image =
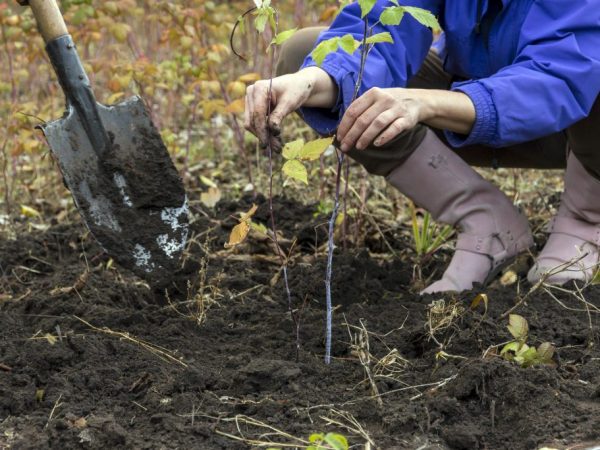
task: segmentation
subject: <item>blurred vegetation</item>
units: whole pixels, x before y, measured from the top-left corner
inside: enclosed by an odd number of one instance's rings
[[[250,172],[258,166],[253,139],[243,132],[239,118],[244,108],[243,96],[247,85],[271,73],[271,60],[265,51],[272,36],[256,34],[251,27],[244,27],[236,32],[236,49],[248,58],[244,61],[231,54],[228,37],[238,16],[254,5],[251,0],[235,1],[181,0],[176,1],[120,0],[61,0],[60,5],[100,102],[111,104],[135,94],[141,95],[147,103],[170,151],[188,182],[194,173],[209,162],[218,176],[220,165],[232,165],[247,181],[238,180],[240,190],[251,180]],[[64,97],[47,58],[30,9],[19,6],[15,0],[1,0],[0,5],[0,60],[4,68],[0,73],[0,178],[0,214],[10,215],[15,212],[15,204],[27,204],[43,209],[49,205],[69,204],[68,193],[63,189],[41,133],[34,128],[42,122],[60,118],[64,110]],[[338,2],[323,0],[295,0],[276,3],[281,15],[281,29],[306,26],[330,19]]]

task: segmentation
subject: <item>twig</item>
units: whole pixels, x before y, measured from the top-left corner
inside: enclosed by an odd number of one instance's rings
[[[76,316],[72,316],[93,330],[102,333],[112,336],[118,337],[132,343],[136,344],[147,350],[151,353],[168,362],[172,362],[180,365],[184,367],[188,367],[188,365],[179,359],[173,356],[169,350],[152,344],[146,341],[130,336],[129,333],[123,332],[119,332],[111,330],[106,327],[100,328],[96,327],[83,319]]]
[[[13,369],[10,367],[1,363],[0,364],[0,371],[11,372]]]
[[[58,407],[59,408],[62,404],[60,403],[61,397],[62,399],[62,394],[60,394],[53,407],[50,413],[49,417],[45,426],[44,425],[44,429],[47,429],[49,425],[52,420],[55,413]]]

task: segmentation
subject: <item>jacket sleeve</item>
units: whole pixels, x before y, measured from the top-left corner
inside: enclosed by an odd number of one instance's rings
[[[386,88],[391,87],[405,87],[407,82],[419,69],[432,43],[432,31],[421,25],[407,13],[399,26],[384,26],[378,23],[373,30],[373,34],[388,31],[393,36],[394,44],[384,43],[375,44],[368,56],[359,95],[374,87]],[[338,86],[338,100],[333,109],[312,108],[304,107],[299,110],[305,121],[320,134],[329,135],[335,131],[345,111],[351,103],[360,67],[360,50],[351,55],[340,49],[338,52],[328,55],[321,66],[332,78]],[[353,3],[344,8],[329,29],[323,32],[317,40],[317,44],[333,37],[351,34],[358,40],[363,40],[364,25],[358,3]],[[435,15],[439,15],[441,0],[402,1],[403,6],[416,6],[427,9]],[[384,7],[393,5],[387,0],[377,0],[376,5],[368,16],[370,26],[376,24]],[[317,66],[309,54],[302,67]]]
[[[530,141],[565,129],[588,115],[600,91],[600,8],[597,0],[578,0],[574,2],[554,0],[535,0],[523,24],[516,57],[513,63],[487,78],[454,84],[452,89],[466,93],[474,103],[476,111],[476,123],[468,136],[446,132],[447,138],[454,147],[477,144],[499,147]]]

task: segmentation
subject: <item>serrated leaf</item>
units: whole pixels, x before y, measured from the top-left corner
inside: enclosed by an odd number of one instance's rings
[[[436,17],[429,11],[425,9],[417,7],[404,6],[404,11],[412,16],[416,20],[424,26],[430,28],[436,32],[441,30],[439,23]]]
[[[289,39],[297,32],[298,28],[294,28],[294,29],[287,30],[280,33],[271,41],[271,45],[275,44],[276,45],[280,45]]]
[[[333,142],[333,138],[324,138],[308,142],[302,147],[297,156],[301,160],[313,161],[319,159],[320,157],[327,149]]]
[[[376,0],[358,0],[361,10],[361,18],[363,18],[371,12],[376,3]]]
[[[396,6],[394,7],[389,7],[384,10],[380,17],[380,20],[383,25],[392,25],[396,26],[400,24],[404,16],[405,12],[404,8],[400,6]]]
[[[300,161],[296,160],[288,160],[284,165],[282,169],[283,173],[287,176],[302,182],[308,185],[308,173],[306,168]]]
[[[381,32],[383,33],[378,33],[367,38],[366,42],[367,44],[384,43],[393,43],[394,41],[390,33],[388,32]]]
[[[335,450],[348,450],[349,447],[347,439],[343,435],[332,433],[328,433],[325,437],[325,442],[331,446]]]
[[[225,248],[231,248],[236,246],[244,242],[248,235],[250,230],[250,226],[249,221],[243,221],[237,225],[233,228],[230,234],[229,242],[225,244]]]
[[[283,147],[282,152],[283,157],[288,160],[297,159],[304,145],[304,139],[299,139],[288,143]]]
[[[321,42],[315,47],[311,53],[312,58],[318,66],[321,66],[325,59],[329,54],[334,53],[338,50],[340,38],[339,37],[335,37]]]
[[[357,40],[350,34],[346,34],[346,35],[339,39],[339,47],[347,53],[351,55],[355,53],[361,46],[361,42]]]
[[[527,320],[523,317],[514,313],[509,316],[509,324],[507,327],[512,336],[517,340],[524,341],[527,337],[529,330]]]

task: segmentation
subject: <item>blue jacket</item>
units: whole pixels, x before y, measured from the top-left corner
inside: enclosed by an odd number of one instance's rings
[[[565,129],[588,115],[600,91],[600,0],[411,0],[399,4],[425,8],[436,14],[445,33],[444,66],[446,71],[466,81],[453,83],[452,90],[462,91],[470,97],[476,108],[476,121],[470,134],[466,136],[447,132],[450,143],[456,147],[477,144],[500,147],[532,140]],[[394,44],[382,43],[375,46],[368,58],[360,94],[371,88],[405,87],[409,79],[417,73],[432,43],[432,33],[406,14],[400,25],[394,27],[376,26],[374,32],[389,31],[394,39]],[[337,105],[332,111],[313,108],[301,109],[306,121],[321,134],[332,134],[351,100],[359,68],[360,51],[351,56],[341,51],[327,57],[322,67],[336,81],[340,92]],[[349,33],[361,40],[363,29],[358,3],[353,3],[344,9],[329,29],[321,34],[319,41]],[[369,17],[370,24],[376,23],[384,7],[392,4],[387,0],[378,0]],[[315,66],[309,55],[303,66]]]

